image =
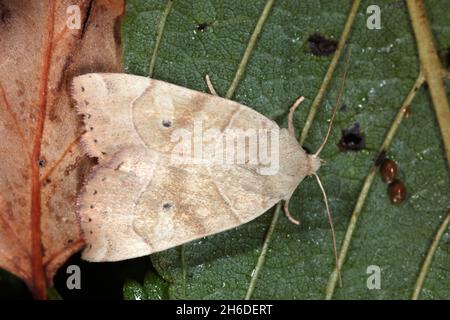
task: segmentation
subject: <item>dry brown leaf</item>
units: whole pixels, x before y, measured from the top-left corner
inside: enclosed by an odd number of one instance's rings
[[[23,279],[33,292],[35,298],[46,298],[46,289],[59,266],[83,245],[80,227],[75,212],[75,201],[84,173],[89,166],[89,161],[82,155],[79,145],[81,130],[80,123],[70,99],[70,84],[73,76],[89,72],[112,72],[121,70],[120,19],[124,10],[124,1],[102,0],[92,1],[53,1],[1,0],[0,5],[0,133],[1,139],[0,147],[0,266]],[[71,5],[78,5],[81,13],[81,28],[72,30],[67,27],[67,8]]]

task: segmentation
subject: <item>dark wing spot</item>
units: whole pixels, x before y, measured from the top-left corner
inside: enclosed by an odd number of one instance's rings
[[[167,202],[163,204],[163,208],[164,210],[168,210],[173,207],[172,203],[168,202]]]
[[[164,127],[168,128],[172,126],[172,122],[168,120],[164,120],[163,119],[162,124]]]

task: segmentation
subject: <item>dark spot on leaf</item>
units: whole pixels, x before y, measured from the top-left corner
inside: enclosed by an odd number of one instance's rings
[[[106,177],[104,177],[100,180],[102,181],[106,181]]]
[[[90,205],[90,208],[93,209],[94,207],[94,205]]]
[[[0,22],[4,24],[6,24],[11,18],[11,11],[2,3],[0,3]]]
[[[309,37],[308,40],[309,47],[310,51],[313,55],[320,56],[328,56],[332,55],[336,51],[338,44],[337,40],[329,39],[325,38],[325,37],[318,33],[315,33]]]
[[[94,139],[94,143],[98,143],[98,140],[96,139]]]
[[[68,238],[67,243],[69,243],[69,244],[73,242],[73,239],[69,239]]]
[[[163,207],[164,210],[168,210],[172,207],[172,203],[167,202],[169,203],[165,203],[164,202]]]
[[[90,222],[92,222],[92,219],[90,218],[87,220]]]
[[[93,195],[96,195],[97,194],[97,190],[94,190]]]
[[[90,127],[90,130],[93,131],[94,129],[94,127]]]
[[[172,126],[172,122],[168,120],[163,120],[162,123],[163,126],[168,128]]]
[[[85,89],[82,85],[81,87],[81,91],[84,92],[85,90]]]
[[[342,132],[342,136],[339,142],[339,146],[342,151],[359,151],[365,148],[365,141],[364,134],[361,132],[360,127],[358,123],[355,123],[354,125],[349,128],[343,130]]]
[[[386,151],[384,150],[380,152],[375,160],[375,166],[381,166],[381,165],[385,160],[387,158],[386,155]]]
[[[40,167],[42,168],[46,166],[46,162],[45,158],[40,158],[38,161],[39,168]]]
[[[201,32],[204,32],[207,28],[209,26],[208,23],[204,22],[205,23],[198,23],[197,26],[197,30]]]

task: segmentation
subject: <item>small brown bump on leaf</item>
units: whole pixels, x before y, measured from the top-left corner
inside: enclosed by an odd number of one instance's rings
[[[389,184],[389,183],[393,182],[397,173],[397,167],[396,163],[392,160],[390,159],[386,159],[382,164],[380,168],[380,172],[383,180],[384,182]]]
[[[335,40],[326,38],[320,34],[318,33],[313,33],[308,39],[308,43],[310,51],[313,55],[318,56],[328,56],[333,55],[336,50],[337,50],[338,42]]]
[[[389,184],[388,189],[389,198],[393,204],[398,204],[403,203],[407,196],[407,193],[406,188],[402,181],[396,179],[391,183]]]
[[[350,127],[346,129],[342,130],[342,136],[339,142],[339,146],[342,151],[360,151],[365,148],[365,138],[362,132],[358,123],[356,123]]]

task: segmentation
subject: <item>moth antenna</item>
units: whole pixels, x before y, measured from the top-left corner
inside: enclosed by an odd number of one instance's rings
[[[332,115],[328,126],[327,133],[324,140],[314,155],[316,157],[317,157],[325,146],[329,138],[332,128],[337,112],[338,109],[341,104],[341,99],[343,94],[345,81],[346,80],[349,64],[349,62],[351,54],[351,48],[349,48],[348,53],[347,53],[344,65],[344,71],[342,76],[338,93]]]
[[[289,202],[290,198],[286,200],[285,199],[284,208],[283,206],[284,212],[289,221],[294,224],[299,225],[300,223],[297,219],[293,218],[289,211]]]
[[[317,181],[322,193],[324,200],[327,213],[331,230],[334,253],[335,257],[336,269],[339,279],[340,283],[341,288],[342,286],[342,281],[340,269],[339,264],[336,236],[332,217],[331,211],[329,207],[327,196],[325,190],[319,177],[315,172],[314,175]]]
[[[205,76],[205,80],[208,88],[211,94],[218,96],[218,95],[212,83],[208,74],[206,75]]]
[[[293,121],[293,117],[294,113],[300,104],[300,103],[304,101],[305,98],[302,96],[298,97],[292,106],[289,111],[288,118],[288,130],[291,135],[295,137],[295,129]]]

